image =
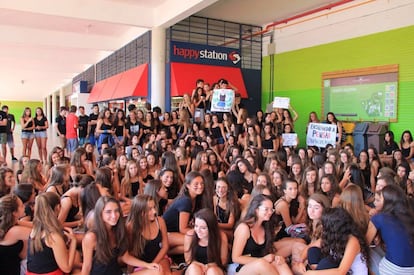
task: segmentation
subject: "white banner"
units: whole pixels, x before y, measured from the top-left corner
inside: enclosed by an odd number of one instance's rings
[[[235,95],[233,90],[229,89],[215,89],[213,92],[211,107],[211,111],[214,112],[231,112],[231,109],[233,105]]]
[[[284,133],[282,134],[283,142],[283,146],[297,146],[297,134],[295,133]]]
[[[290,102],[290,98],[286,97],[275,97],[273,103],[273,108],[279,108],[288,109],[289,107]]]
[[[306,142],[308,146],[311,146],[324,147],[329,144],[335,146],[336,142],[337,126],[333,124],[314,123],[310,123],[308,127]]]

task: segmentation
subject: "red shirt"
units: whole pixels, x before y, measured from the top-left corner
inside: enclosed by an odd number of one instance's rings
[[[78,117],[73,113],[69,113],[66,118],[66,138],[69,139],[73,139],[78,137],[77,133],[78,123]]]

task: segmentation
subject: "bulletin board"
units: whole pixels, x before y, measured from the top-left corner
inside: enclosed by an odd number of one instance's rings
[[[325,114],[332,111],[338,119],[349,121],[382,121],[397,122],[398,84],[399,67],[397,64],[389,65],[364,68],[323,73],[322,76],[322,113]]]

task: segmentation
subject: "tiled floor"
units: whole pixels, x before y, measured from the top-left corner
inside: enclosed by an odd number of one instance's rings
[[[15,156],[18,160],[22,155],[22,150],[21,133],[20,126],[18,125],[17,124],[14,133],[15,152]],[[48,139],[47,144],[48,154],[54,146],[59,145],[55,130],[52,125],[48,130]],[[12,162],[11,160],[11,156],[8,145],[7,147],[7,160],[8,167],[15,169],[19,166],[17,162]],[[31,158],[39,158],[38,149],[36,142],[34,140],[32,148],[32,153]]]

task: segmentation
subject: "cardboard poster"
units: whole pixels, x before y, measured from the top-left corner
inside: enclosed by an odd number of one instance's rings
[[[214,112],[231,112],[231,109],[233,105],[235,94],[233,90],[229,89],[214,89],[211,104],[211,111]]]
[[[308,127],[307,136],[306,141],[308,146],[326,147],[326,145],[330,144],[334,146],[335,146],[336,142],[337,126],[333,124],[314,123],[310,123]]]
[[[297,146],[297,134],[295,133],[284,133],[282,134],[283,142],[283,146]]]
[[[290,102],[290,98],[286,97],[275,97],[273,103],[273,108],[279,108],[288,109],[289,107]]]

